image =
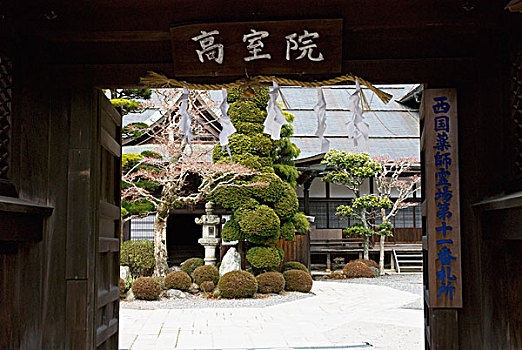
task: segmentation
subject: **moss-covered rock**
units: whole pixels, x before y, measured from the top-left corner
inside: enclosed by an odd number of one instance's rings
[[[168,289],[176,289],[186,291],[191,287],[192,283],[191,277],[184,271],[175,271],[168,274],[165,278],[165,287]]]
[[[306,293],[310,292],[313,284],[313,280],[309,273],[301,270],[288,270],[283,273],[285,280],[285,290],[290,291],[294,291]]]
[[[257,289],[257,280],[252,274],[245,271],[238,270],[229,272],[222,276],[219,281],[218,286],[221,296],[228,298],[247,298],[251,297],[256,293]]]
[[[210,265],[205,265],[199,267],[194,270],[193,275],[194,281],[199,287],[204,282],[209,281],[214,282],[212,283],[217,284],[219,280],[219,273],[218,269],[214,266]]]
[[[299,270],[304,271],[308,273],[308,269],[305,265],[300,262],[296,261],[290,261],[283,264],[281,270],[283,272],[291,270]]]
[[[256,277],[258,285],[258,291],[263,294],[274,293],[279,293],[284,290],[285,284],[285,280],[282,274],[278,272],[268,272],[260,274]]]
[[[344,266],[343,271],[344,275],[348,278],[372,278],[377,277],[371,267],[360,261],[351,261]]]
[[[182,271],[185,271],[190,277],[196,268],[204,265],[204,260],[201,258],[189,258],[182,263],[181,266]]]
[[[158,300],[161,290],[161,286],[157,281],[150,277],[140,277],[133,282],[132,287],[132,291],[137,299],[148,300]]]
[[[154,249],[154,243],[150,240],[130,240],[122,243],[120,253],[120,265],[129,267],[133,276],[135,277],[148,276],[152,275],[155,266]]]

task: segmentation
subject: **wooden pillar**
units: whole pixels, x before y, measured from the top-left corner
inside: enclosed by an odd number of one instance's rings
[[[314,177],[309,178],[304,184],[304,214],[306,215],[310,215],[310,211],[309,194],[309,190]]]

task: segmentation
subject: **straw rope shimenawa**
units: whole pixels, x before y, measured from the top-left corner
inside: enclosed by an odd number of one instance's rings
[[[192,90],[215,90],[235,88],[246,86],[253,86],[275,82],[280,85],[288,86],[317,87],[333,85],[345,82],[354,82],[357,80],[378,96],[381,101],[388,103],[393,96],[375,87],[370,83],[363,79],[349,74],[335,77],[327,80],[306,82],[297,80],[272,76],[257,76],[250,78],[239,79],[230,83],[212,84],[202,84],[190,83],[169,78],[162,74],[154,72],[148,72],[148,75],[140,78],[140,83],[149,87],[162,88],[176,88],[185,87]]]

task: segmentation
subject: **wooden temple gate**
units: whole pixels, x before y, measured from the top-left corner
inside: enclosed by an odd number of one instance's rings
[[[116,349],[118,320],[117,276],[119,241],[119,119],[97,88],[139,88],[139,78],[151,70],[184,80],[217,83],[244,77],[244,68],[201,72],[196,65],[187,65],[184,76],[177,74],[172,58],[183,46],[172,47],[171,29],[182,23],[244,22],[252,22],[280,20],[324,19],[342,33],[328,42],[340,42],[327,52],[338,52],[340,61],[329,64],[327,72],[308,66],[293,72],[286,69],[287,62],[249,66],[248,75],[277,73],[304,80],[321,79],[352,72],[374,83],[425,82],[427,88],[455,88],[458,96],[458,152],[460,179],[452,189],[460,194],[461,279],[462,305],[440,308],[427,304],[425,344],[427,349],[522,349],[522,254],[522,212],[521,127],[521,13],[511,13],[497,1],[349,1],[334,0],[327,2],[287,0],[280,2],[255,1],[237,2],[160,0],[153,3],[96,0],[87,5],[63,1],[34,2],[20,1],[0,5],[0,253],[0,349]],[[520,12],[520,1],[513,0],[510,9]],[[315,51],[311,58],[320,59]]]

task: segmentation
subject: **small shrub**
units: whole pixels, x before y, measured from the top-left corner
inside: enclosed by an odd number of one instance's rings
[[[348,263],[347,263],[343,269],[343,271],[344,275],[348,278],[372,278],[376,277],[372,269],[364,263],[359,261],[352,261]]]
[[[186,272],[189,276],[191,276],[195,269],[199,267],[204,265],[204,260],[200,258],[191,258],[184,261],[181,265],[181,269]]]
[[[130,268],[131,272],[134,277],[148,276],[152,275],[155,266],[154,249],[153,241],[149,240],[132,240],[121,243],[120,264],[123,266],[127,266]]]
[[[214,266],[210,265],[205,265],[199,267],[195,269],[193,273],[194,281],[197,285],[202,286],[200,285],[204,282],[210,281],[216,284],[217,284],[219,280],[219,273],[218,269]]]
[[[279,266],[282,262],[280,251],[275,247],[254,247],[249,249],[246,255],[246,258],[253,268],[258,269],[267,269]]]
[[[258,285],[258,291],[263,294],[274,293],[279,293],[284,290],[285,284],[285,280],[282,274],[278,272],[268,272],[260,274],[256,277]]]
[[[160,276],[156,276],[152,277],[155,281],[159,283],[162,290],[165,290],[166,288],[165,282],[165,278]]]
[[[132,286],[132,290],[134,294],[137,299],[150,300],[154,300],[158,299],[161,291],[161,286],[157,281],[150,277],[140,277],[133,282]]]
[[[215,283],[211,281],[205,281],[201,283],[200,287],[201,291],[206,292],[204,293],[209,293],[213,291],[215,287]]]
[[[330,279],[339,280],[344,279],[344,275],[342,271],[332,271],[328,277],[328,279]]]
[[[286,283],[285,290],[290,291],[296,291],[306,293],[310,292],[313,282],[312,277],[307,272],[300,270],[288,270],[283,273],[284,278]]]
[[[184,271],[176,271],[168,274],[165,279],[165,285],[167,289],[178,289],[183,291],[187,291],[191,286],[192,285],[192,281],[189,275]]]
[[[240,270],[235,271],[231,271],[222,276],[218,283],[218,287],[222,297],[229,298],[245,298],[252,297],[257,290],[257,281],[255,277],[250,273]]]
[[[285,271],[294,270],[300,270],[304,271],[308,273],[308,269],[305,265],[300,262],[296,261],[291,261],[287,262],[282,265],[281,272],[284,273]]]
[[[124,294],[126,290],[126,286],[125,282],[121,277],[119,283],[120,295]]]
[[[369,259],[358,259],[354,260],[351,260],[357,262],[361,262],[368,266],[369,267],[373,267],[379,269],[379,265],[376,261]]]

